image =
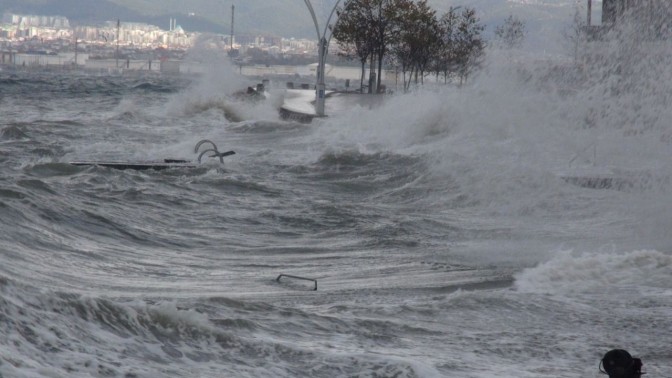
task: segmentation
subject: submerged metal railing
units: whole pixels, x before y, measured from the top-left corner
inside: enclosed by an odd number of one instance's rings
[[[285,277],[294,279],[310,281],[314,282],[314,291],[317,291],[317,281],[318,280],[309,278],[292,275],[285,274],[281,274],[277,277],[276,281],[279,282],[282,277]]]
[[[209,148],[202,151],[198,157],[198,161],[200,164],[203,155],[209,152],[213,152],[214,154],[208,157],[219,157],[221,163],[223,163],[223,157],[230,156],[236,153],[233,151],[219,152],[216,145],[211,141],[207,139],[199,141],[196,145],[194,149],[194,153],[198,153],[200,146],[207,143],[212,144],[212,148]]]

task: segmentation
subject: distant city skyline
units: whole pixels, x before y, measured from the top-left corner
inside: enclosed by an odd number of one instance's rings
[[[93,25],[85,25],[73,26],[67,17],[52,15],[42,15],[5,13],[0,20],[0,51],[3,43],[8,44],[15,51],[33,51],[45,53],[52,51],[72,51],[78,43],[81,49],[92,46],[113,48],[119,46],[124,49],[132,48],[141,49],[154,49],[158,48],[186,50],[195,46],[205,33],[187,32],[181,28],[177,19],[169,18],[166,23],[169,29],[163,29],[159,26],[140,22],[123,22],[119,20],[112,20]],[[310,39],[299,39],[257,34],[242,34],[231,39],[231,35],[220,34],[208,40],[220,41],[210,47],[226,51],[234,47],[240,54],[245,54],[249,49],[256,48],[272,56],[287,54],[304,55],[317,55],[317,42]]]
[[[158,47],[187,48],[192,46],[199,33],[187,33],[176,24],[173,30],[165,30],[155,25],[133,22],[107,21],[100,25],[84,25],[72,27],[68,19],[62,16],[48,15],[30,15],[10,13],[4,13],[0,26],[0,39],[18,41],[35,38],[42,40],[75,39],[88,43],[108,43],[117,42],[144,47]],[[117,22],[119,22],[119,27],[117,31]],[[171,27],[173,22],[171,18]]]

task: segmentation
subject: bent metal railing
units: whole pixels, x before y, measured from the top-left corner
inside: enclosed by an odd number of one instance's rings
[[[198,162],[201,163],[202,156],[209,152],[213,152],[213,154],[208,157],[219,157],[221,163],[223,163],[223,157],[230,156],[236,153],[233,151],[219,152],[216,145],[212,141],[207,139],[203,139],[197,143],[194,149],[194,153],[198,153],[201,146],[206,143],[212,145],[212,148],[206,149],[199,154],[198,158]]]
[[[281,274],[277,277],[276,281],[279,282],[282,277],[285,277],[294,279],[310,281],[314,282],[314,291],[317,291],[317,281],[318,280],[309,278],[292,275],[286,274]]]

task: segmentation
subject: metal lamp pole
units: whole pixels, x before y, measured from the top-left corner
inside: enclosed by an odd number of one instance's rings
[[[325,93],[326,89],[325,78],[325,67],[328,50],[329,39],[326,38],[326,34],[328,29],[329,23],[335,12],[337,7],[341,0],[337,0],[330,14],[322,33],[320,33],[320,30],[314,10],[309,0],[304,0],[304,1],[310,12],[315,26],[318,40],[318,59],[317,76],[316,95],[315,108],[317,116],[322,117],[325,115]]]

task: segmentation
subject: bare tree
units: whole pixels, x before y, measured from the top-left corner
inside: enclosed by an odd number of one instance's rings
[[[587,42],[586,23],[581,15],[581,13],[578,4],[577,5],[572,22],[562,33],[564,39],[571,52],[575,62],[579,61],[581,49],[584,48]]]
[[[349,59],[358,59],[361,65],[360,91],[363,91],[366,66],[368,60],[374,52],[373,45],[373,38],[365,13],[362,8],[363,3],[356,1],[348,1],[344,9],[338,10],[338,20],[332,30],[332,35],[336,40],[343,53],[341,55]]]
[[[515,16],[511,15],[504,21],[502,25],[496,27],[495,34],[498,43],[503,47],[509,49],[517,48],[521,47],[526,35],[525,24],[524,22]]]
[[[414,76],[416,84],[423,81],[425,75],[440,49],[441,37],[439,24],[436,18],[436,12],[429,7],[426,0],[421,0],[416,3],[411,3],[411,6],[405,10],[405,16],[400,24],[401,28],[397,38],[391,49],[394,56],[401,66],[404,77],[404,89],[408,90]],[[409,76],[407,81],[406,72]]]
[[[475,9],[467,7],[463,11],[461,15],[457,27],[455,60],[460,87],[473,72],[481,67],[485,50],[486,44],[482,34],[485,28],[476,15]]]
[[[371,10],[370,19],[374,32],[374,48],[376,52],[377,62],[377,83],[376,92],[380,92],[381,87],[382,71],[384,61],[389,48],[398,37],[407,11],[413,8],[413,0],[364,0],[373,2]]]
[[[372,70],[377,64],[377,93],[381,88],[381,77],[384,60],[391,61],[400,66],[404,75],[404,89],[408,89],[413,77],[416,83],[422,83],[429,69],[438,74],[443,73],[446,82],[449,76],[458,75],[461,85],[473,71],[480,67],[486,43],[482,35],[485,28],[478,18],[474,9],[466,7],[459,15],[453,8],[439,20],[436,16],[436,11],[429,6],[426,0],[350,0],[344,8],[339,10],[340,19],[334,28],[334,36],[344,50],[346,56],[359,58],[362,65],[363,73],[367,59],[371,60],[370,66]],[[373,85],[369,85],[369,91],[373,93]],[[407,81],[406,72],[410,75]]]
[[[459,16],[455,8],[451,8],[439,19],[440,43],[433,65],[434,70],[437,76],[443,75],[445,83],[457,70],[457,26],[459,22]]]
[[[373,69],[377,64],[377,85],[375,92],[380,91],[383,63],[390,47],[400,31],[400,26],[407,10],[413,5],[413,0],[351,0],[341,11],[341,17],[354,20],[356,27],[345,27],[334,37],[346,43],[358,42],[361,47],[368,45],[364,50],[371,49],[369,56]],[[340,21],[335,28],[339,28]],[[370,88],[371,93],[375,88]]]

